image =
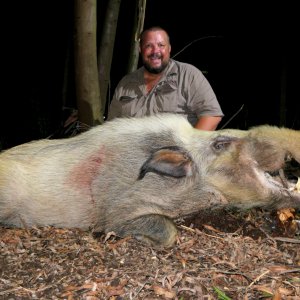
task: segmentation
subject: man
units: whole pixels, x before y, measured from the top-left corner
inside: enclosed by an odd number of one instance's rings
[[[143,66],[137,70],[123,77],[117,86],[108,113],[108,120],[118,117],[140,117],[164,112],[169,113],[183,114],[194,127],[203,130],[215,130],[222,118],[223,114],[214,92],[209,83],[200,70],[189,64],[180,62],[170,59],[171,47],[170,40],[167,32],[163,29],[159,27],[152,27],[142,32],[140,40],[140,50]]]

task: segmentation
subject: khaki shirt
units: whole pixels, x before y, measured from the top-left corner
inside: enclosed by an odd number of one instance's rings
[[[200,116],[223,116],[223,114],[214,92],[209,83],[201,71],[192,65],[176,61],[171,59],[161,78],[154,88],[148,94],[144,82],[144,66],[135,71],[123,77],[117,86],[109,109],[108,120],[118,117],[140,117],[148,115],[152,115],[158,113],[175,113],[184,115],[190,123],[194,126]]]

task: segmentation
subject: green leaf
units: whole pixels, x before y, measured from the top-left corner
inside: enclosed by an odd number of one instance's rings
[[[230,297],[226,296],[226,294],[221,290],[217,287],[213,287],[214,290],[217,294],[218,295],[218,299],[223,300],[232,300]]]

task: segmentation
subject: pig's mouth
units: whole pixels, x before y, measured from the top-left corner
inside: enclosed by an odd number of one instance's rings
[[[269,182],[270,183],[274,186],[274,185],[281,190],[284,189],[288,194],[289,192],[291,197],[292,197],[296,195],[297,199],[299,193],[299,200],[300,198],[300,163],[295,160],[296,159],[290,158],[285,161],[284,167],[280,169],[273,172],[265,172],[265,176]]]

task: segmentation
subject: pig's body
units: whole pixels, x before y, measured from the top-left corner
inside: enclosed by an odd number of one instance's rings
[[[267,157],[274,156],[269,162],[264,158],[265,144],[261,144],[257,138],[249,137],[248,132],[234,131],[205,132],[194,129],[184,118],[173,115],[166,115],[139,119],[119,119],[94,128],[73,138],[58,140],[40,140],[15,147],[0,154],[0,223],[16,226],[40,226],[51,225],[59,227],[75,227],[107,232],[114,231],[121,236],[132,235],[148,244],[169,246],[175,241],[176,229],[172,219],[214,206],[218,207],[230,204],[245,207],[283,202],[297,205],[300,201],[300,197],[296,194],[292,196],[285,188],[269,182],[264,175],[264,171],[276,171],[278,166],[283,167],[285,155],[292,153],[299,163],[300,151],[299,131],[292,131],[294,143],[291,150],[287,144],[282,148],[279,141],[269,147]],[[255,164],[260,159],[261,171]],[[272,160],[271,170],[267,170]],[[277,162],[273,163],[276,155]]]

